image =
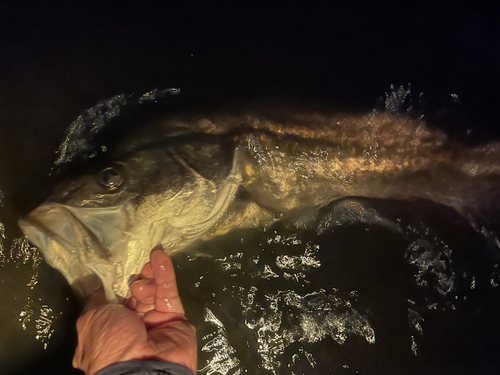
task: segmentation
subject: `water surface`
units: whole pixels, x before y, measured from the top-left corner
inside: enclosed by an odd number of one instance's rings
[[[423,200],[408,202],[363,199],[353,197],[337,201],[322,209],[318,217],[297,217],[264,228],[233,232],[203,243],[195,243],[188,252],[174,256],[181,295],[189,318],[197,328],[200,354],[199,371],[203,374],[301,374],[472,373],[489,373],[499,365],[498,358],[499,268],[498,216],[493,207],[464,217],[452,208]],[[8,373],[20,373],[43,365],[55,372],[78,373],[71,369],[71,357],[76,344],[74,326],[80,306],[60,274],[46,265],[38,250],[22,235],[16,225],[17,213],[7,204],[0,208],[1,314],[0,360]],[[75,157],[71,151],[58,153],[55,166],[61,164],[61,156]],[[94,126],[105,126],[106,122],[96,122],[91,110],[86,112]],[[76,139],[89,137],[90,132],[72,132]]]

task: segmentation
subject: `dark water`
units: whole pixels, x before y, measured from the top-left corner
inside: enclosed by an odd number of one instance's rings
[[[76,344],[74,326],[80,307],[60,275],[45,264],[36,250],[23,240],[15,220],[44,199],[51,185],[48,176],[66,128],[82,111],[118,93],[142,93],[157,87],[179,87],[192,103],[217,103],[236,100],[281,97],[358,112],[384,107],[386,92],[411,82],[412,97],[397,110],[405,112],[411,106],[410,116],[424,116],[428,123],[471,145],[499,139],[498,115],[500,72],[500,35],[494,2],[405,7],[387,2],[368,7],[292,3],[285,7],[255,4],[246,6],[206,2],[195,5],[168,5],[160,9],[141,6],[131,8],[82,5],[27,9],[5,4],[1,5],[0,118],[0,273],[0,363],[4,374],[25,374],[41,368],[53,373],[72,374],[71,357]],[[207,374],[269,373],[290,374],[401,374],[493,374],[497,372],[499,298],[498,291],[499,216],[496,207],[490,207],[473,218],[465,218],[448,208],[421,201],[409,203],[348,199],[325,208],[321,220],[300,231],[279,224],[267,229],[236,233],[196,246],[211,257],[177,256],[179,282],[189,318],[199,327],[200,367]]]
[[[177,264],[185,271],[179,277],[192,320],[200,325],[201,366],[207,361],[207,372],[232,368],[228,373],[267,373],[264,369],[280,373],[332,373],[339,374],[362,373],[467,373],[473,371],[493,373],[498,365],[496,340],[498,328],[494,311],[498,311],[498,246],[470,228],[469,224],[451,210],[421,202],[408,204],[354,199],[347,199],[324,208],[324,216],[315,229],[298,231],[277,224],[264,233],[260,231],[237,233],[200,245],[200,250],[216,258],[193,258],[188,255],[181,256]],[[205,321],[213,325],[203,324],[200,314],[201,310]]]

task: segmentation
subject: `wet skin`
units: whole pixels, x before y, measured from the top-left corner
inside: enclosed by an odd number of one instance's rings
[[[74,367],[81,369],[88,375],[92,375],[107,367],[117,363],[142,360],[152,360],[179,364],[188,368],[195,373],[197,368],[197,350],[195,330],[185,316],[184,309],[178,293],[173,263],[163,250],[156,250],[151,257],[151,262],[145,265],[139,278],[132,286],[132,296],[125,306],[118,304],[109,304],[106,299],[102,287],[92,296],[77,323],[78,337],[78,344],[73,361]]]

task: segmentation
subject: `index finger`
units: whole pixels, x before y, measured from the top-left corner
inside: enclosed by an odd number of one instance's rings
[[[153,279],[154,277],[151,262],[149,262],[145,265],[144,266],[139,278],[142,279]]]
[[[156,250],[151,257],[151,263],[156,286],[155,311],[184,314],[184,309],[178,293],[174,267],[170,257],[162,250]]]

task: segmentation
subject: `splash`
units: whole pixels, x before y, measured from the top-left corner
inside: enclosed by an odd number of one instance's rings
[[[127,99],[126,94],[119,94],[109,99],[100,102],[96,105],[86,110],[73,121],[66,131],[65,137],[59,148],[55,153],[59,155],[53,165],[61,166],[72,161],[79,155],[83,153],[89,153],[88,157],[91,158],[97,156],[98,152],[106,152],[106,145],[101,145],[99,150],[95,150],[90,142],[94,137],[98,133],[113,119],[118,117],[121,111],[130,101],[136,103],[141,104],[148,101],[152,101],[156,102],[160,99],[164,98],[168,95],[177,95],[182,91],[178,88],[168,88],[163,90],[155,89],[149,92],[142,94],[139,98],[135,100],[132,95]]]
[[[288,235],[275,230],[262,241],[265,245],[291,250],[286,254],[277,254],[273,257],[256,255],[246,257],[243,251],[215,259],[215,263],[223,273],[227,273],[232,278],[248,274],[254,282],[249,285],[236,282],[224,287],[222,291],[231,291],[231,300],[240,305],[245,330],[236,336],[247,339],[248,348],[253,348],[260,359],[257,368],[276,374],[281,373],[284,368],[292,366],[296,361],[305,360],[313,369],[318,366],[315,357],[304,346],[312,347],[327,339],[331,339],[342,346],[351,335],[361,336],[369,345],[375,343],[376,335],[367,317],[356,309],[357,291],[351,291],[347,297],[334,288],[329,290],[322,288],[315,291],[299,290],[309,284],[309,273],[322,267],[318,254],[321,246],[311,241],[304,242],[294,234]],[[218,312],[207,308],[204,319],[217,327],[215,331],[202,337],[202,351],[209,354],[206,365],[201,371],[211,374],[230,374],[250,371],[247,364],[240,364],[222,318],[217,317]],[[284,280],[290,288],[270,292],[271,283],[283,283]],[[197,281],[194,288],[201,286]],[[247,273],[249,264],[252,269]],[[269,246],[266,251],[273,251]],[[299,348],[292,344],[300,344]],[[291,350],[295,352],[287,356]]]
[[[50,341],[55,331],[53,327],[54,322],[57,318],[53,308],[46,304],[42,304],[40,307],[36,308],[33,306],[35,303],[32,298],[28,296],[26,303],[19,314],[19,321],[23,330],[26,331],[33,323],[35,330],[35,339],[41,343],[42,343],[44,349],[47,349]],[[33,319],[36,309],[38,310],[38,316],[33,322]]]
[[[181,90],[180,88],[166,88],[168,89],[161,90],[155,89],[149,92],[142,94],[138,100],[138,103],[141,104],[147,101],[154,101],[155,103],[159,100],[157,99],[162,99],[166,97],[168,94],[172,95],[176,95],[180,94]]]
[[[208,375],[219,374],[227,374],[234,369],[237,371],[232,374],[239,374],[241,369],[237,368],[241,361],[236,357],[236,351],[229,343],[226,330],[223,324],[210,309],[206,308],[205,310],[204,321],[215,326],[215,331],[203,337],[202,340],[206,342],[201,348],[201,352],[214,353],[211,359],[207,361],[206,365],[202,368],[199,371]]]
[[[451,266],[451,250],[445,244],[442,249],[436,249],[436,245],[424,239],[419,239],[410,244],[406,255],[411,263],[417,267],[418,271],[415,277],[417,286],[429,286],[428,278],[432,275],[437,276],[437,283],[434,287],[441,295],[445,296],[454,290],[455,274]]]
[[[392,83],[390,86],[390,91],[385,93],[385,109],[390,112],[396,113],[400,113],[404,112],[405,105],[411,98],[411,87],[409,83],[407,88],[401,86],[396,89]],[[408,112],[412,111],[413,107],[410,105],[407,110]]]
[[[63,165],[73,161],[76,156],[81,153],[91,151],[92,147],[89,142],[111,119],[120,115],[120,109],[127,104],[125,94],[119,94],[110,99],[101,102],[85,111],[73,121],[66,132],[64,140],[56,153],[58,156],[54,164],[57,166]]]
[[[7,262],[7,256],[5,253],[5,242],[7,239],[7,237],[4,224],[0,221],[0,265],[2,265]]]
[[[43,259],[39,251],[36,247],[30,245],[28,238],[24,236],[13,239],[8,250],[6,250],[5,241],[7,239],[4,226],[0,222],[0,260],[3,267],[12,266],[16,269],[29,265],[30,269],[29,281],[25,285],[30,290],[30,294],[26,298],[26,302],[18,314],[18,321],[23,331],[34,330],[34,338],[41,343],[46,350],[55,331],[53,325],[58,316],[54,309],[46,303],[43,302],[42,298],[32,299],[33,291],[40,282],[40,277],[38,269]]]

